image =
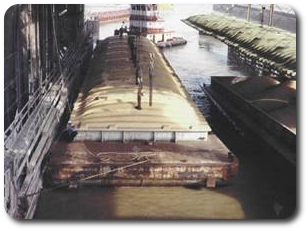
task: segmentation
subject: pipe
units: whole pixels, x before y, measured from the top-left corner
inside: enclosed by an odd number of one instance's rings
[[[273,22],[274,12],[274,4],[270,4],[269,19],[269,24],[267,25],[272,26],[273,26]]]
[[[264,23],[264,18],[265,6],[261,5],[261,10],[260,19],[260,23],[262,27]]]
[[[247,21],[250,21],[251,19],[251,4],[248,4],[247,11]]]

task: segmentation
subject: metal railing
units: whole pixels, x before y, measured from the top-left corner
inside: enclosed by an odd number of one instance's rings
[[[12,122],[7,128],[4,132],[4,146],[6,150],[11,149],[17,137],[23,130],[27,125],[29,130],[36,130],[35,127],[40,125],[36,119],[33,119],[32,124],[27,124],[28,119],[34,116],[40,116],[40,112],[39,114],[38,111],[42,103],[47,101],[52,103],[54,99],[46,99],[52,95],[52,91],[61,89],[62,87],[66,85],[69,78],[70,72],[74,67],[77,63],[85,54],[82,54],[81,47],[89,36],[91,31],[87,31],[86,22],[85,23],[82,30],[82,34],[77,42],[71,47],[62,60],[63,72],[61,74],[61,68],[59,67],[54,68],[44,80],[39,88],[31,95],[29,100],[24,106],[17,114]],[[54,96],[57,94],[53,94]]]

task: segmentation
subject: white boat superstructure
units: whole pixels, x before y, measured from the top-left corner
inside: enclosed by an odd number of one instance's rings
[[[130,25],[130,29],[131,33],[136,34],[140,34],[146,37],[155,43],[162,42],[166,41],[173,38],[171,32],[164,32],[164,20],[159,16],[159,12],[157,4],[132,4],[131,7]]]

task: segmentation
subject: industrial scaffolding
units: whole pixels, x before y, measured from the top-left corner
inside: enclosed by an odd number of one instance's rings
[[[93,46],[93,42],[91,29],[84,20],[84,5],[15,5],[8,9],[5,15],[5,78],[4,91],[5,103],[4,107],[5,127],[4,135],[5,161],[5,208],[10,215],[16,218],[32,218],[39,191],[42,186],[42,163],[55,137],[59,131],[60,122],[62,117],[69,108],[74,96],[74,91],[72,87],[81,82],[81,77],[85,69],[85,63],[90,58]]]

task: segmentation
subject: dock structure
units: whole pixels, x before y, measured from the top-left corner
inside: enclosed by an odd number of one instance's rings
[[[48,164],[45,181],[54,184],[68,184],[72,186],[85,183],[98,183],[102,185],[132,185],[136,186],[147,185],[184,185],[192,183],[205,183],[209,187],[216,187],[216,180],[227,180],[235,176],[238,170],[238,160],[214,134],[210,133],[210,127],[189,96],[175,73],[156,46],[145,37],[138,37],[138,57],[142,75],[142,95],[141,110],[137,110],[137,93],[140,86],[136,86],[136,69],[132,59],[127,37],[113,36],[99,42],[93,58],[70,117],[71,123],[76,126],[77,134],[72,142],[58,142],[54,144]],[[152,107],[149,103],[149,53],[154,62]]]
[[[5,15],[5,70],[4,77],[5,81],[4,90],[5,99],[4,144],[4,201],[5,209],[10,216],[19,219],[31,219],[34,215],[37,203],[43,183],[43,177],[44,161],[53,142],[56,138],[76,94],[75,90],[81,83],[88,61],[92,54],[93,40],[95,32],[88,22],[84,22],[83,5],[34,5],[28,4],[20,5],[16,4],[9,8]]]
[[[142,110],[136,110],[137,102],[137,94],[136,77],[134,65],[131,59],[131,52],[128,43],[127,37],[122,39],[117,36],[113,36],[99,43],[89,70],[74,106],[70,120],[76,125],[78,132],[75,140],[110,141],[123,141],[134,140],[157,141],[173,141],[206,140],[207,134],[211,129],[200,112],[183,87],[183,86],[173,70],[166,62],[163,56],[153,43],[144,37],[140,37],[139,46],[140,44],[139,56],[143,82],[142,87],[142,99],[141,106]],[[153,93],[153,99],[152,106],[149,106],[150,85],[149,78],[150,53],[154,54]]]

